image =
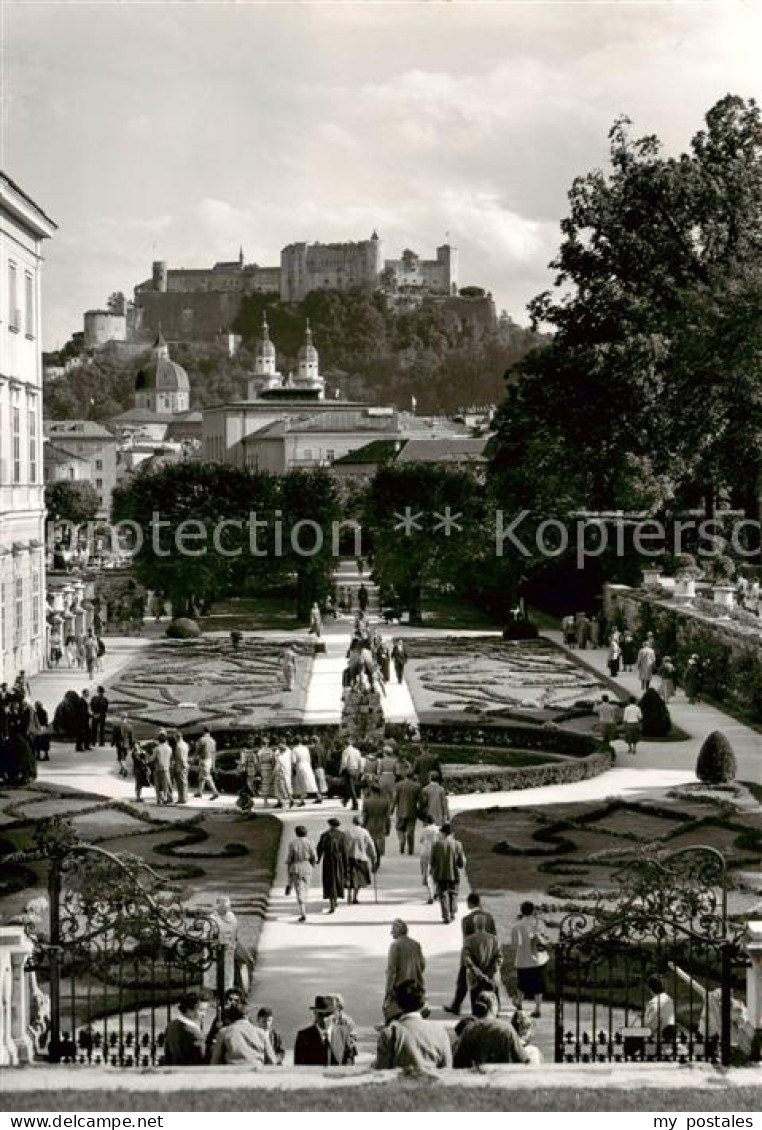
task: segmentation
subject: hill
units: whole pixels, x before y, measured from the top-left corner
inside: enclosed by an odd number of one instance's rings
[[[233,329],[242,336],[242,347],[234,359],[221,347],[178,343],[171,346],[173,358],[187,369],[191,385],[191,407],[200,408],[244,395],[244,379],[253,370],[253,350],[266,312],[282,373],[295,368],[306,322],[309,318],[330,396],[337,388],[345,398],[381,401],[407,409],[415,396],[419,412],[445,414],[471,403],[499,402],[504,393],[504,371],[544,340],[541,336],[504,318],[496,324],[491,299],[474,287],[463,298],[426,301],[419,309],[401,312],[389,309],[383,296],[356,292],[323,291],[310,293],[301,303],[281,303],[276,295],[251,295],[244,299]],[[132,406],[135,376],[146,356],[124,360],[104,350],[46,387],[46,415],[57,418],[84,416],[102,420]]]

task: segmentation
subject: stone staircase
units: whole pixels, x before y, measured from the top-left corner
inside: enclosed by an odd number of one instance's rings
[[[359,610],[358,593],[360,586],[364,584],[369,596],[367,610],[368,614],[377,616],[380,611],[380,596],[378,586],[369,580],[369,570],[367,564],[362,576],[358,571],[356,558],[340,559],[333,575],[333,583],[335,587],[337,606],[341,604],[346,589],[350,589],[353,614]]]

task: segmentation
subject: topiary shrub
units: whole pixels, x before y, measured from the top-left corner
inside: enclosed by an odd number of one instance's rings
[[[718,731],[712,731],[701,746],[696,765],[696,774],[699,780],[706,784],[721,784],[734,780],[736,773],[736,758],[731,744],[724,734]]]
[[[506,625],[503,630],[502,635],[503,640],[520,640],[537,639],[539,632],[536,624],[530,620],[521,618],[517,618]]]
[[[77,736],[79,721],[79,694],[72,690],[66,692],[63,699],[56,708],[53,721],[53,730],[56,735],[68,739],[73,739]]]
[[[166,636],[173,639],[192,639],[200,637],[202,633],[200,626],[195,621],[188,618],[178,618],[170,623],[166,630]]]
[[[663,699],[653,688],[648,688],[641,698],[639,704],[642,714],[642,733],[644,738],[658,738],[667,736],[671,729],[671,719],[669,711]]]

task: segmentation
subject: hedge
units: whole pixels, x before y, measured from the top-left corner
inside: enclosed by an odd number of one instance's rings
[[[573,758],[584,758],[600,749],[602,743],[593,736],[546,726],[516,723],[502,724],[485,721],[471,721],[459,720],[442,724],[421,722],[421,740],[428,745],[480,745],[520,749],[561,754]]]
[[[444,782],[450,796],[481,792],[512,791],[561,784],[568,784],[598,776],[610,769],[614,758],[608,748],[602,748],[587,756],[532,766],[486,770],[479,771],[479,767],[474,765],[473,772],[461,773],[456,777],[448,776],[447,765],[443,766]]]

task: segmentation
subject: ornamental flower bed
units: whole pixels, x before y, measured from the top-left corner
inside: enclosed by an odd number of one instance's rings
[[[496,715],[520,717],[539,723],[560,720],[560,716],[582,704],[592,712],[607,687],[592,671],[582,667],[548,640],[500,641],[493,637],[459,638],[448,637],[444,639],[412,639],[404,641],[409,657],[406,675],[417,712],[422,721],[434,721],[453,713],[467,713],[483,716]]]
[[[139,732],[163,726],[200,731],[202,726],[266,727],[268,722],[301,723],[312,664],[313,647],[311,641],[289,641],[297,656],[297,674],[292,691],[284,690],[281,668],[283,645],[273,641],[247,640],[235,649],[227,636],[184,641],[162,641],[145,650],[108,688],[111,719],[126,713]]]

